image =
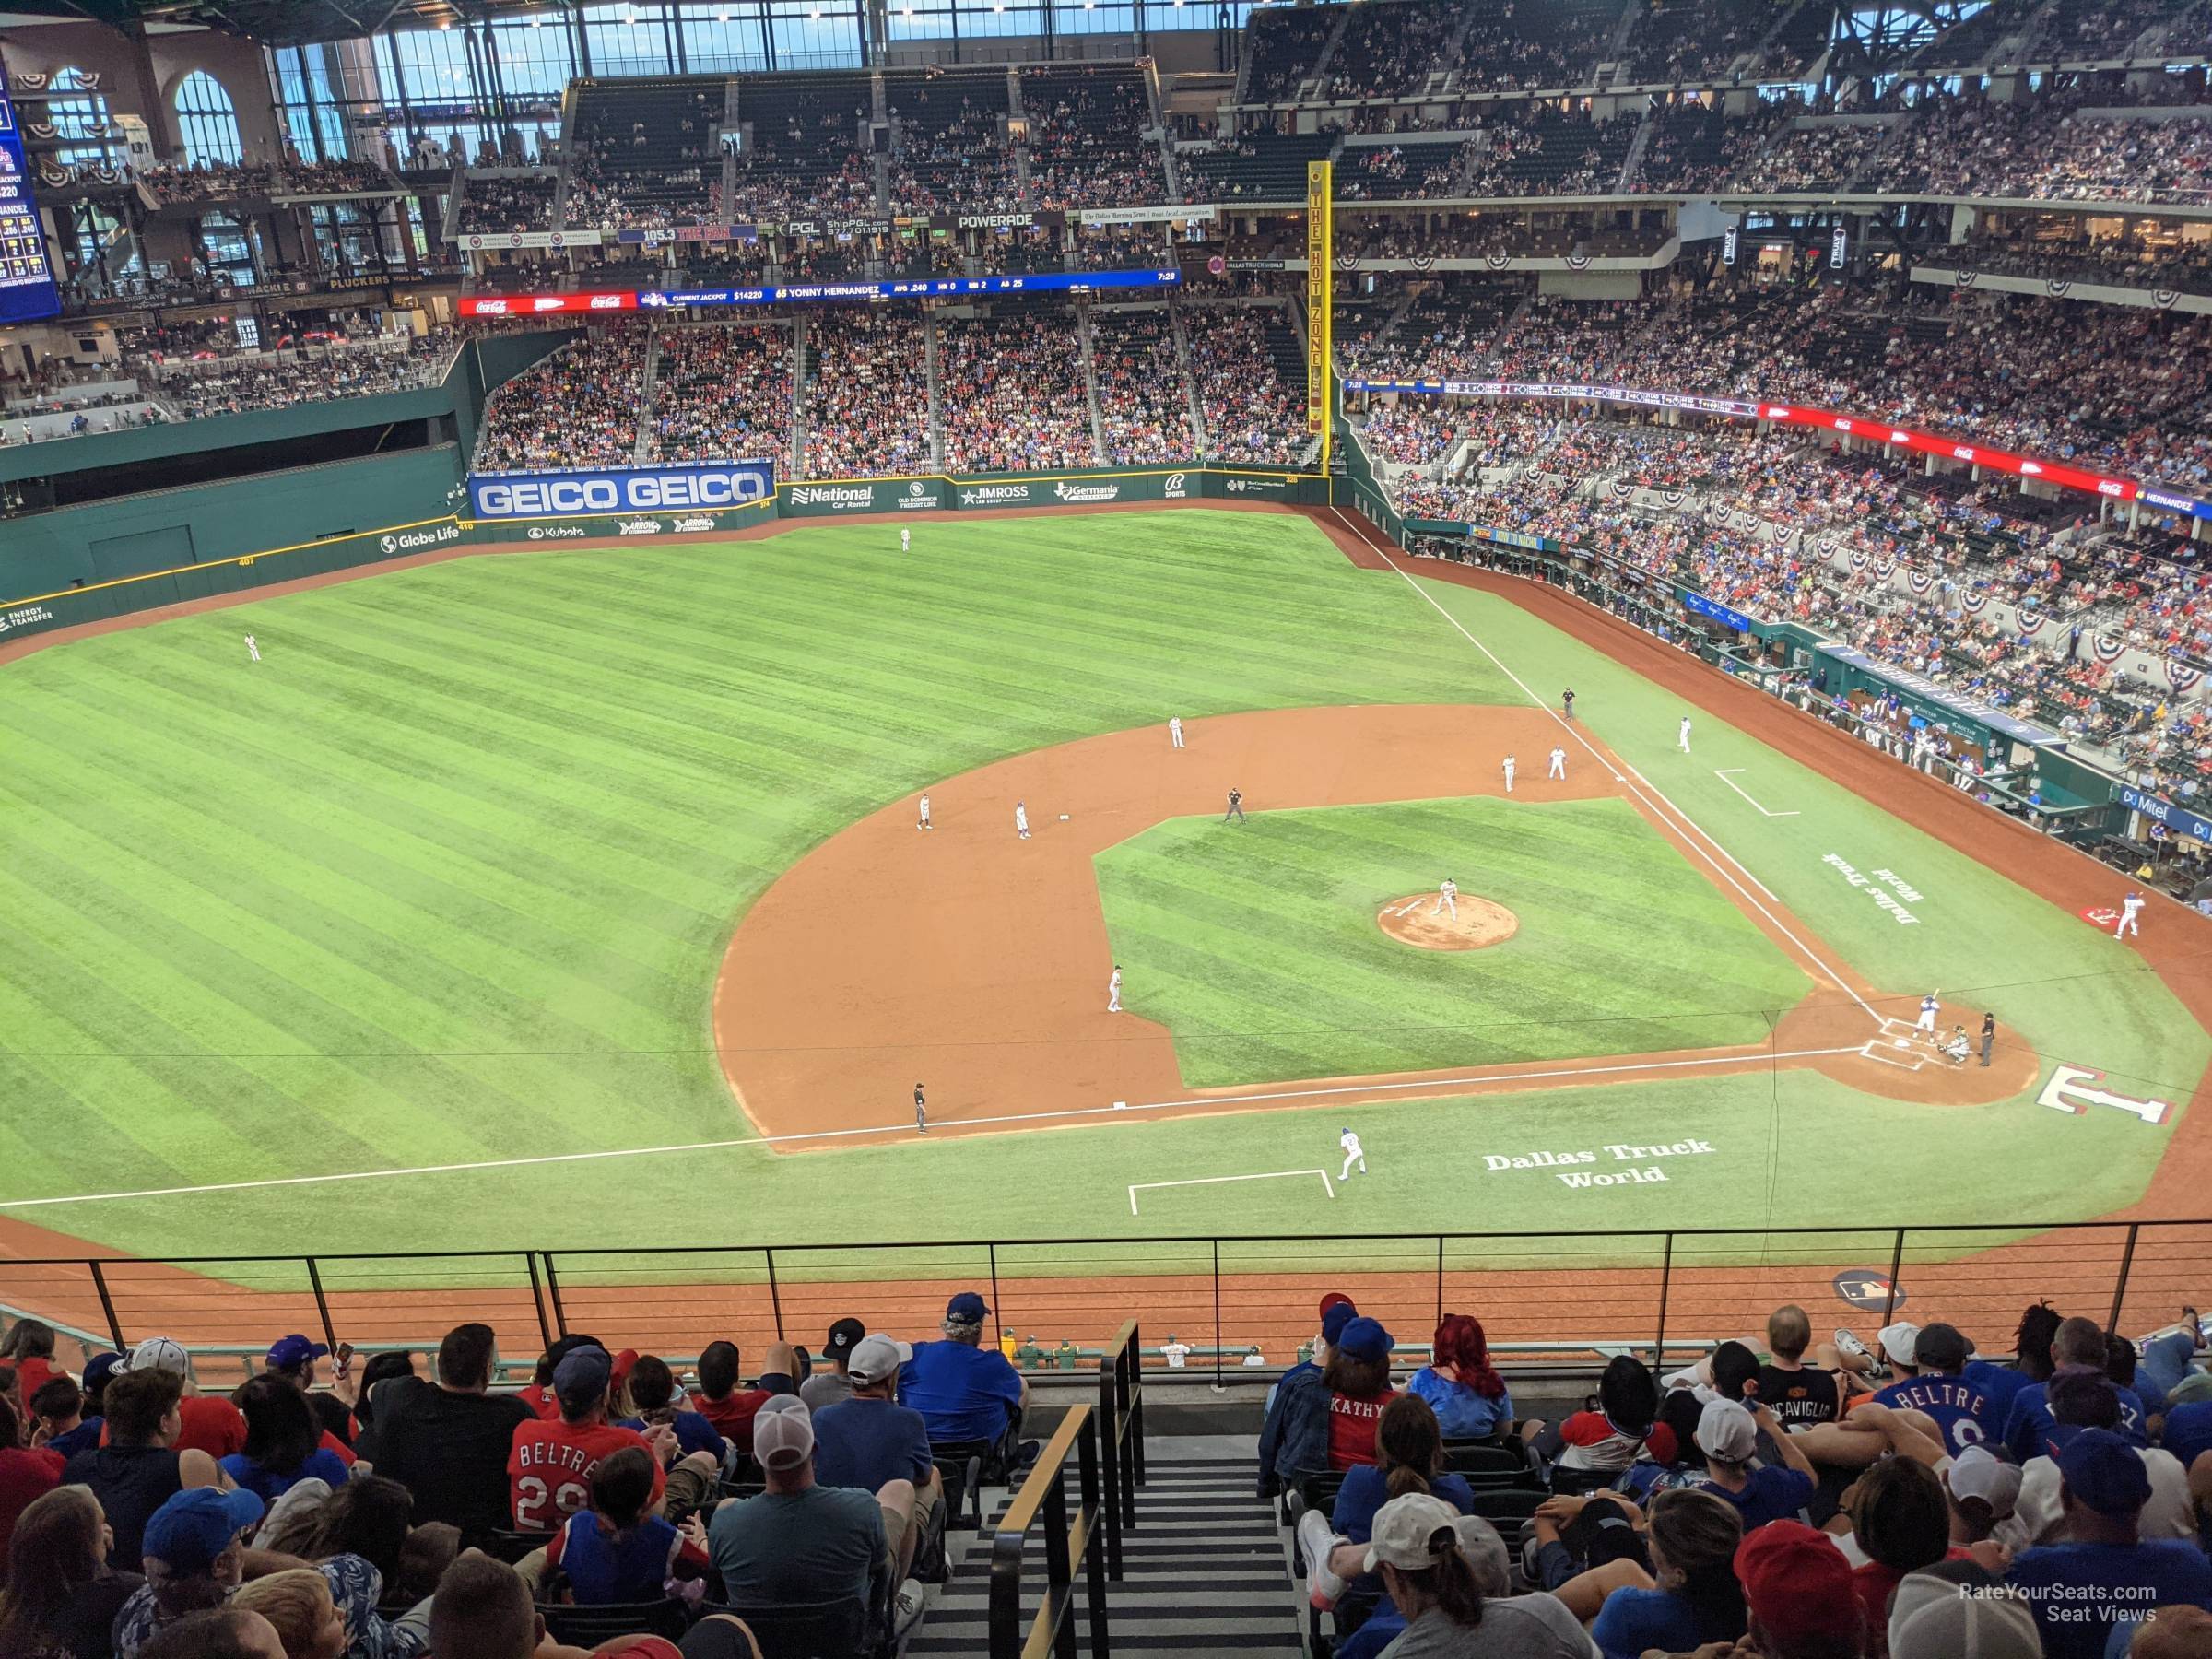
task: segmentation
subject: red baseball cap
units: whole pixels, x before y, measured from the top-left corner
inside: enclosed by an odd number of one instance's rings
[[[1332,1292],[1324,1296],[1320,1300],[1318,1312],[1321,1317],[1325,1317],[1332,1308],[1341,1305],[1351,1306],[1354,1299],[1341,1292]]]
[[[1768,1634],[1785,1642],[1849,1627],[1859,1618],[1849,1561],[1828,1535],[1796,1521],[1772,1521],[1747,1535],[1736,1551],[1734,1566],[1750,1612]]]

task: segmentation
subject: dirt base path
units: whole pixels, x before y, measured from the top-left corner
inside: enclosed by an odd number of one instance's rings
[[[1534,804],[1628,794],[1610,759],[1573,766],[1568,780],[1525,779],[1505,798],[1492,756],[1547,744],[1552,724],[1544,711],[1445,705],[1379,705],[1258,712],[1189,723],[1187,749],[1171,748],[1164,726],[1117,733],[1019,755],[929,786],[934,829],[920,830],[912,798],[881,809],[814,849],[756,900],[733,936],[715,991],[713,1026],[725,1071],[750,1119],[780,1151],[804,1151],[917,1131],[910,1100],[917,1081],[926,1086],[930,1135],[1032,1130],[1113,1122],[1131,1111],[1155,1116],[1483,1092],[1807,1065],[1875,1094],[1946,1105],[2008,1099],[2032,1082],[2036,1057],[2005,1032],[2002,1065],[1961,1069],[1882,1027],[1875,1010],[1906,1006],[1860,982],[1801,922],[1723,879],[1677,827],[1631,793],[1632,803],[1823,988],[1786,1016],[1771,1043],[1194,1089],[1183,1086],[1167,1027],[1106,1007],[1111,951],[1093,873],[1094,855],[1171,817],[1220,813],[1229,785],[1242,789],[1247,812],[1483,794]],[[1015,804],[1024,804],[1032,835],[1017,833]]]

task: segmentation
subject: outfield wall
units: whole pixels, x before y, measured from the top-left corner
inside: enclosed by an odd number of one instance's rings
[[[1325,505],[1329,480],[1315,475],[1264,468],[1125,467],[1041,474],[935,475],[780,484],[772,499],[737,508],[626,515],[469,520],[444,510],[448,493],[461,478],[458,452],[450,447],[242,478],[14,521],[0,559],[0,591],[27,594],[0,604],[0,639],[43,632],[432,552],[476,546],[735,534],[783,518],[1054,509],[1231,499]],[[65,573],[74,585],[54,585],[55,571]]]

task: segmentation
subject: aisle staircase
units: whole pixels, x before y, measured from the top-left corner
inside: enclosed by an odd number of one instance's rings
[[[1173,1438],[1151,1437],[1147,1484],[1138,1490],[1136,1525],[1124,1539],[1124,1577],[1107,1590],[1114,1652],[1293,1656],[1300,1652],[1300,1630],[1272,1505],[1253,1497],[1253,1454],[1224,1455],[1219,1438],[1206,1439],[1194,1455]],[[956,1528],[947,1543],[954,1561],[953,1575],[905,1646],[909,1656],[958,1655],[970,1659],[987,1653],[991,1526],[1006,1507],[1008,1494],[1001,1488],[984,1492],[985,1530],[979,1535]],[[1032,1532],[1027,1584],[1043,1580],[1041,1533]]]

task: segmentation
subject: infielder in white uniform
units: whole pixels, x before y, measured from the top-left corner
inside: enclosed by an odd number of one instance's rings
[[[1180,717],[1170,717],[1169,729],[1172,748],[1181,749],[1185,747],[1182,724]]]
[[[254,636],[250,633],[244,636],[244,641],[248,650],[251,660],[256,663],[262,660]]]
[[[1448,912],[1456,920],[1456,884],[1452,878],[1445,878],[1440,886],[1438,901],[1432,910],[1431,914]]]
[[[1556,747],[1549,752],[1548,762],[1547,778],[1564,780],[1566,776],[1566,752],[1562,747]]]
[[[1689,716],[1685,715],[1680,721],[1678,735],[1679,748],[1686,754],[1690,752],[1690,739],[1691,723]]]
[[[2121,916],[2115,929],[2115,938],[2133,935],[2139,936],[2138,915],[2146,902],[2138,891],[2130,890],[2124,900]]]
[[[1509,754],[1503,759],[1503,771],[1506,793],[1512,793],[1515,770],[1515,758]]]
[[[1109,998],[1108,1012],[1113,1013],[1121,1012],[1120,994],[1122,983],[1122,971],[1117,964],[1113,966],[1109,981]]]
[[[920,795],[918,804],[919,815],[917,828],[924,830],[932,830],[930,797],[926,792]]]
[[[1932,1035],[1936,1032],[1939,1003],[1935,994],[1931,992],[1923,998],[1915,1026],[1915,1030]]]
[[[1356,1162],[1361,1174],[1367,1172],[1363,1150],[1358,1135],[1347,1125],[1340,1137],[1340,1145],[1346,1154],[1339,1179],[1340,1182],[1347,1181]]]
[[[1015,820],[1019,839],[1030,839],[1030,833],[1026,813],[1026,804],[1018,802],[1015,811]]]

